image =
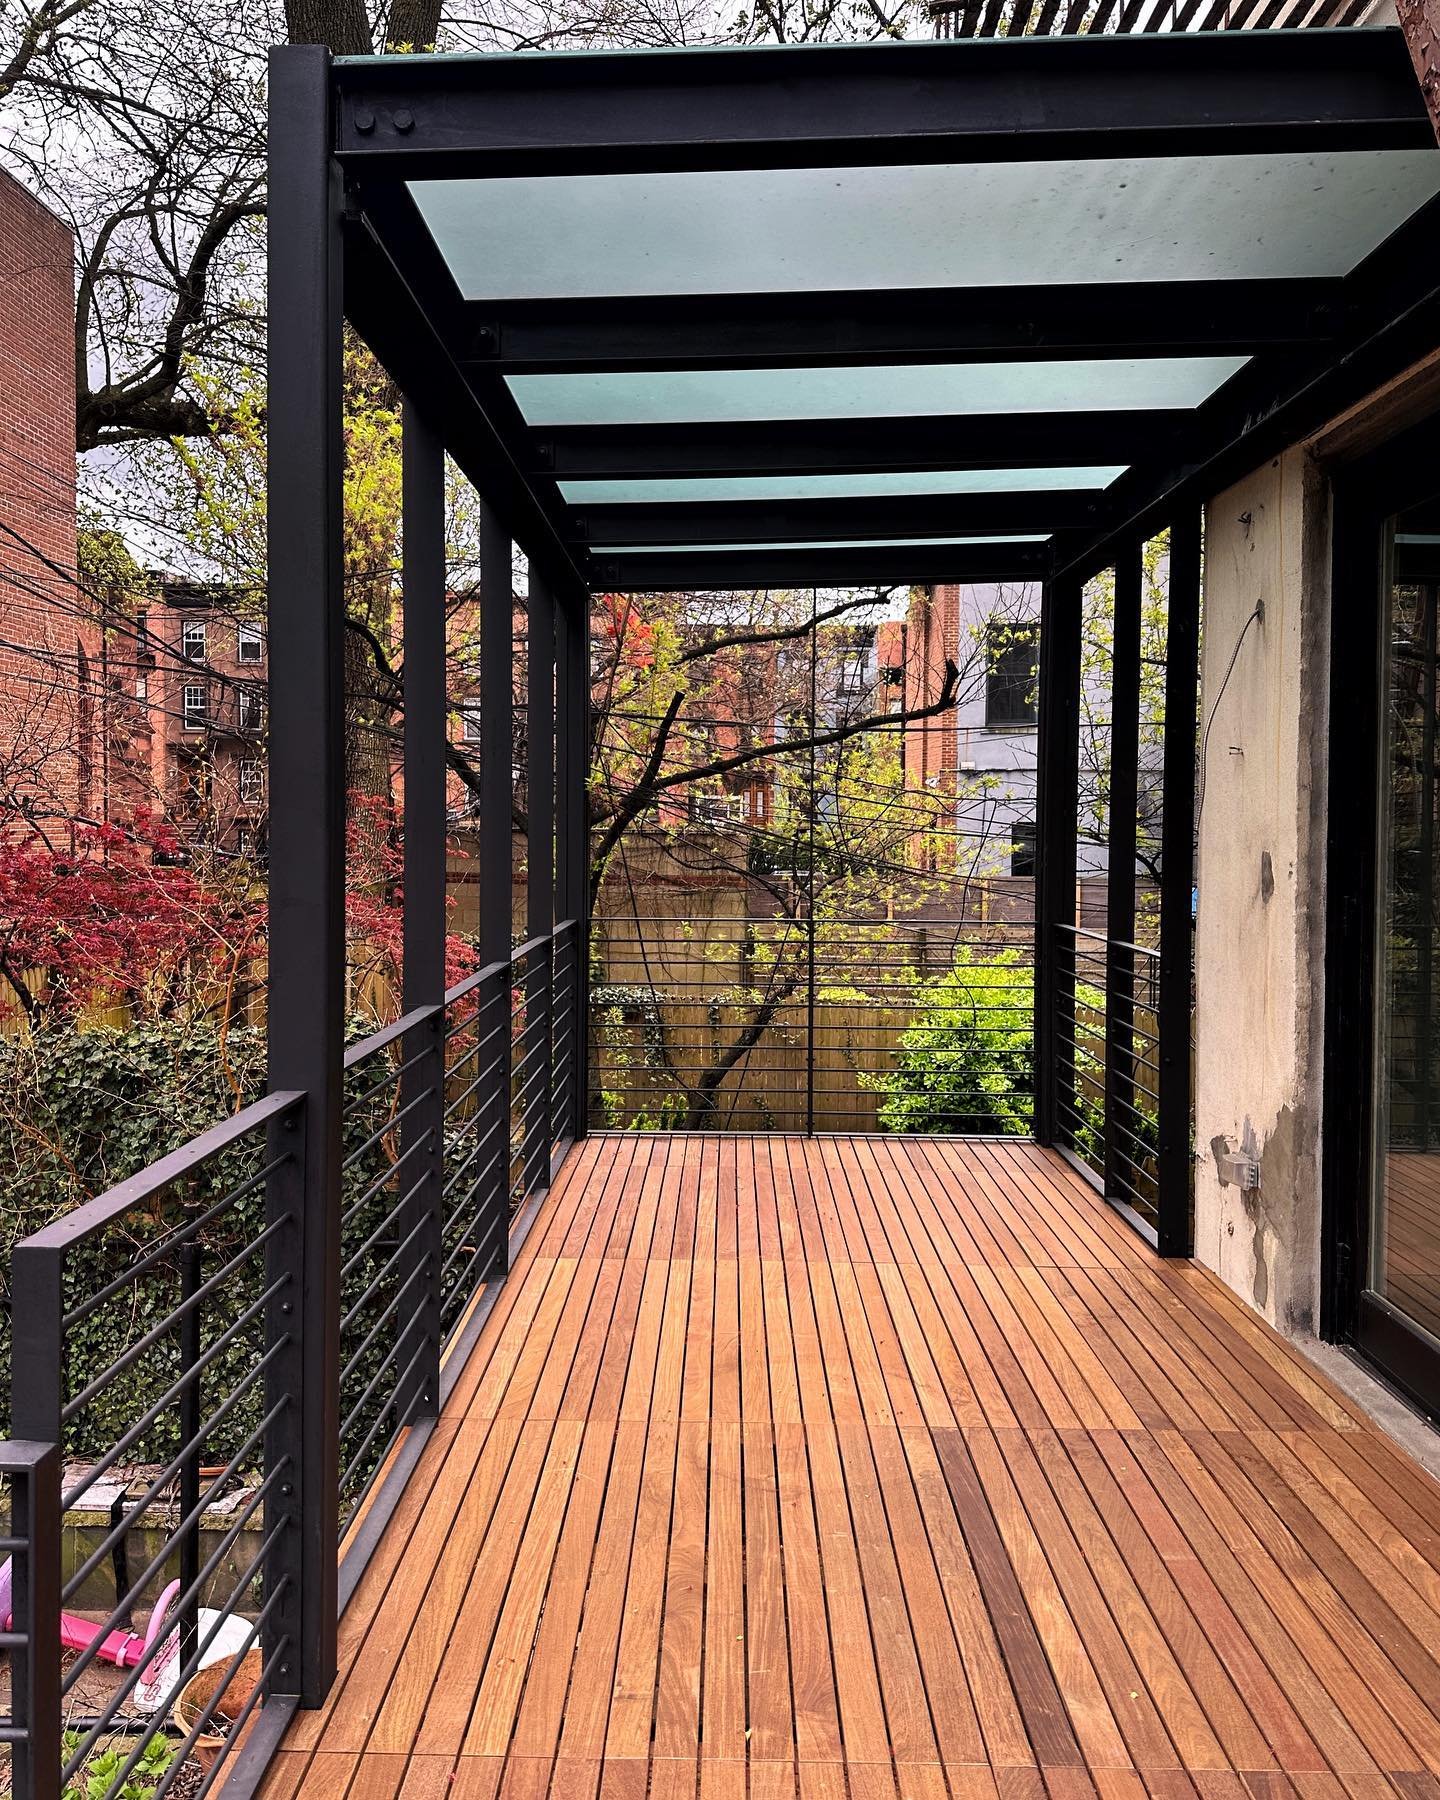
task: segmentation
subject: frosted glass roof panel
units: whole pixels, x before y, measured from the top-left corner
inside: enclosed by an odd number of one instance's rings
[[[877,548],[901,550],[918,546],[962,546],[966,545],[1040,543],[1047,541],[1046,534],[967,537],[939,537],[790,541],[769,541],[758,543],[731,542],[694,545],[593,545],[594,554],[624,556],[657,554],[683,555],[743,551],[778,551]]]
[[[473,300],[704,293],[1341,276],[1440,190],[1440,158],[1432,149],[780,170],[414,181],[410,190],[462,292]]]
[[[558,487],[564,500],[571,505],[652,504],[737,501],[794,500],[879,496],[1102,489],[1124,472],[1124,465],[1010,469],[981,469],[950,472],[907,471],[826,475],[561,480]]]
[[[645,424],[1073,411],[1194,408],[1246,363],[1246,358],[1230,356],[1006,362],[835,368],[577,373],[511,376],[507,380],[527,424],[534,426]]]

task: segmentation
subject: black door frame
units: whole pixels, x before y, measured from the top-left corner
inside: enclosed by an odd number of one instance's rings
[[[1368,1246],[1373,1203],[1375,1092],[1377,1073],[1377,984],[1381,819],[1385,587],[1390,571],[1383,528],[1393,515],[1435,494],[1440,476],[1440,414],[1399,434],[1333,475],[1330,719],[1345,721],[1344,745],[1332,727],[1327,787],[1325,1001],[1322,1170],[1321,1335],[1354,1348],[1386,1383],[1433,1416],[1440,1416],[1440,1351],[1395,1307],[1368,1288]]]

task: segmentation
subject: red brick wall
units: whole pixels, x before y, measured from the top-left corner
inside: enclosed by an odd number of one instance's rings
[[[69,229],[0,169],[0,362],[5,390],[0,409],[0,611],[0,816],[7,821],[26,811],[51,830],[61,830],[76,814],[97,816],[103,807],[106,769],[101,633],[73,583],[76,554],[74,416],[73,244]]]

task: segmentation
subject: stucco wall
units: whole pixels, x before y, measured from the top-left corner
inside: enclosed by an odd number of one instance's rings
[[[1318,1306],[1319,1222],[1320,1035],[1323,1022],[1323,817],[1327,698],[1328,562],[1326,489],[1305,452],[1295,449],[1216,497],[1207,508],[1201,718],[1208,728],[1198,846],[1196,1143],[1196,1254],[1282,1330],[1313,1330]],[[1215,1155],[1229,1144],[1259,1160],[1260,1188],[1249,1193],[1222,1179]],[[1258,601],[1264,611],[1235,649]]]

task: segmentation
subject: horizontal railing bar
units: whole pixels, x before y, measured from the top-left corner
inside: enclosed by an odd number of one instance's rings
[[[62,1599],[71,1599],[83,1583],[166,1487],[173,1481],[188,1458],[202,1448],[209,1435],[264,1374],[265,1369],[287,1340],[282,1340],[271,1347],[241,1379],[201,1427],[162,1470],[142,1496],[127,1508],[124,1519],[105,1536],[82,1565],[74,1571],[62,1589]],[[219,1477],[213,1479],[193,1516],[197,1519],[256,1440],[257,1433],[252,1433],[240,1451]],[[170,1543],[174,1543],[191,1521],[188,1516],[171,1532]]]
[[[266,1225],[255,1238],[191,1294],[176,1304],[164,1319],[123,1351],[114,1361],[62,1407],[62,1422],[68,1422],[138,1358],[158,1343],[253,1257],[267,1242],[291,1221],[288,1214]]]
[[[265,1096],[128,1178],[20,1241],[16,1248],[66,1252],[145,1202],[151,1200],[260,1128],[287,1116],[302,1105],[305,1097],[302,1091],[282,1091]]]
[[[193,1793],[192,1800],[204,1800],[218,1775],[224,1771],[231,1749],[241,1743],[250,1714],[263,1697],[269,1697],[270,1669],[268,1662],[260,1679],[229,1726],[225,1742],[211,1767]],[[177,1751],[171,1765],[155,1789],[153,1800],[163,1800],[184,1767],[195,1744],[213,1718],[216,1702],[211,1702],[201,1713]],[[269,1602],[255,1620],[243,1643],[237,1648],[216,1686],[216,1697],[222,1694],[263,1631],[270,1609]],[[270,1648],[270,1662],[278,1661],[291,1641],[285,1633]]]
[[[350,1276],[368,1254],[381,1240],[386,1232],[395,1222],[399,1214],[411,1201],[430,1176],[426,1170],[401,1196],[361,1246],[343,1262],[341,1272],[342,1284]]]
[[[61,1498],[62,1511],[72,1509],[103,1474],[116,1464],[206,1367],[228,1348],[241,1329],[252,1321],[268,1302],[292,1280],[291,1271],[286,1271],[239,1317],[215,1343],[208,1347],[196,1361],[96,1463],[87,1468],[82,1482]]]
[[[131,1263],[125,1271],[62,1315],[62,1326],[68,1330],[80,1322],[116,1294],[133,1285],[138,1277],[173,1253],[175,1249],[193,1240],[204,1227],[256,1189],[277,1169],[290,1160],[290,1152],[271,1160],[223,1197],[201,1212],[186,1219],[161,1241]]]
[[[504,1130],[506,1123],[506,1116],[502,1113],[493,1119],[484,1132],[479,1135],[470,1152],[458,1168],[446,1177],[442,1184],[442,1198],[452,1193],[462,1177],[497,1131]]]
[[[406,1346],[413,1328],[422,1318],[430,1303],[427,1294],[396,1334],[395,1341],[375,1369],[365,1387],[350,1408],[340,1424],[340,1439],[343,1444],[383,1379]]]
[[[343,1066],[347,1073],[365,1062],[372,1056],[404,1036],[417,1026],[441,1014],[443,1007],[436,1002],[409,1010],[391,1023],[347,1047],[344,1053]]]
[[[422,1105],[434,1092],[434,1088],[427,1088],[387,1117],[386,1121],[368,1138],[345,1155],[341,1164],[342,1173],[350,1168],[418,1106]]]
[[[417,1262],[410,1274],[396,1290],[361,1342],[342,1368],[339,1376],[342,1391],[376,1337],[387,1322],[394,1314],[406,1293],[418,1278],[427,1272],[427,1263]],[[374,1295],[367,1293],[360,1298],[341,1322],[342,1339],[360,1311],[371,1301]]]
[[[418,1360],[428,1348],[428,1340],[422,1340],[398,1380],[392,1393],[341,1476],[339,1487],[343,1495],[361,1465],[374,1440],[377,1433],[392,1409],[397,1405]],[[397,1432],[409,1422],[408,1417],[400,1417],[395,1427]]]
[[[351,1225],[368,1204],[394,1179],[399,1171],[416,1151],[429,1147],[435,1135],[432,1128],[413,1140],[363,1192],[359,1197],[348,1206],[342,1216],[342,1231]],[[426,1090],[426,1097],[433,1097],[436,1090],[432,1088]]]
[[[509,959],[490,963],[474,971],[446,993],[445,1002],[447,1009],[455,1005],[480,986],[508,975],[510,971]]]

